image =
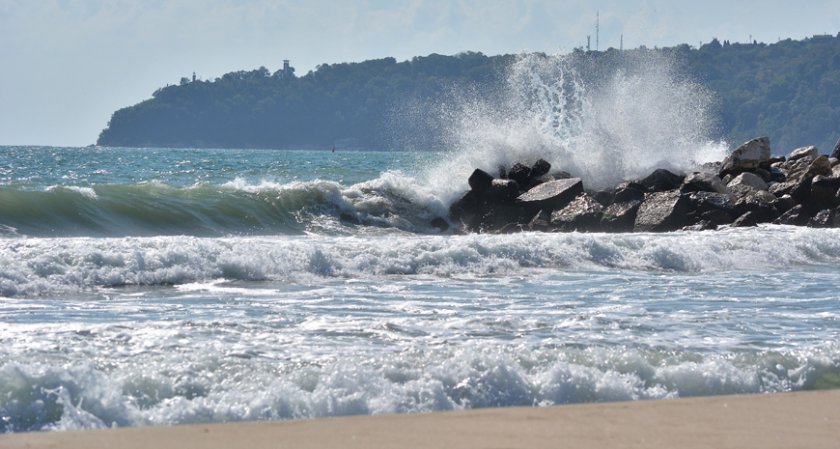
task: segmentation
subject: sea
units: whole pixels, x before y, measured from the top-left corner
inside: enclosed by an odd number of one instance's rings
[[[756,394],[840,387],[840,230],[776,226],[651,234],[550,233],[472,234],[438,230],[430,222],[445,215],[449,199],[436,192],[467,191],[466,175],[453,172],[451,185],[436,190],[426,175],[454,155],[444,152],[405,152],[5,147],[0,148],[0,432],[14,432],[284,419],[656,399],[731,394]]]
[[[611,74],[596,71],[584,56],[521,55],[508,69],[508,84],[490,97],[455,91],[446,106],[411,102],[395,113],[395,145],[387,151],[128,148],[0,147],[0,433],[287,419],[657,399],[840,388],[840,230],[776,226],[662,233],[461,233],[455,222],[444,232],[431,222],[448,216],[449,205],[467,191],[469,173],[544,158],[556,169],[581,177],[586,189],[600,189],[665,168],[687,172],[724,157],[735,145],[715,139],[715,99],[705,88],[680,73],[679,64],[655,52],[622,53]],[[442,144],[435,151],[417,146],[433,133]]]

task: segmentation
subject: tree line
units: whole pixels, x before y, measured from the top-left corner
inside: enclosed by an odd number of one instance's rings
[[[181,83],[156,90],[150,99],[114,112],[109,123],[99,136],[97,145],[142,147],[273,148],[352,146],[375,149],[395,149],[400,128],[413,128],[412,116],[399,113],[414,107],[421,108],[450,102],[454,92],[468,90],[478,96],[492,97],[505,82],[507,67],[518,59],[515,55],[487,56],[473,51],[450,56],[434,54],[401,62],[387,58],[354,63],[324,64],[300,77],[282,70],[272,73],[266,68],[228,73],[214,80],[181,79]],[[811,143],[828,152],[840,136],[840,34],[799,40],[783,40],[773,44],[720,42],[716,39],[697,48],[684,45],[669,48],[593,51],[574,50],[573,57],[586,58],[595,73],[605,72],[628,52],[659,52],[677,60],[687,75],[716,94],[720,126],[715,137],[738,143],[759,135],[770,135],[774,148],[781,152]],[[424,129],[413,137],[429,150],[444,144],[431,129]]]

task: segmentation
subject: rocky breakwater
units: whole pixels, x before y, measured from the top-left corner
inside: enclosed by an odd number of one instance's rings
[[[565,172],[552,171],[550,163],[541,159],[530,165],[518,163],[508,169],[500,166],[497,177],[477,168],[468,179],[470,190],[450,206],[450,219],[466,232],[565,231],[596,232],[649,232],[714,229],[720,226],[738,227],[769,223],[818,227],[840,227],[840,141],[830,156],[821,154],[815,147],[800,148],[783,157],[773,157],[768,137],[762,137],[748,141],[736,149],[722,162],[707,164],[693,173],[677,173],[659,168],[643,179],[629,180],[609,189],[596,191],[588,190],[583,180]]]

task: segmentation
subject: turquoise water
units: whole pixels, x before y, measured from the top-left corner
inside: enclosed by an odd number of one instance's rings
[[[0,431],[6,432],[431,411],[497,406],[554,404],[835,388],[840,370],[840,230],[766,226],[758,228],[660,234],[562,234],[464,235],[436,230],[428,222],[444,214],[454,195],[466,190],[466,167],[448,163],[459,156],[446,153],[403,153],[0,147]]]

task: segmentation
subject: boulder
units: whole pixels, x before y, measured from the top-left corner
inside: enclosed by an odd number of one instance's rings
[[[757,224],[770,222],[772,219],[760,211],[747,211],[736,219],[731,225],[733,227],[749,227],[756,226]]]
[[[480,195],[484,201],[492,204],[499,203],[511,203],[520,195],[520,187],[518,182],[512,179],[494,179],[491,183],[490,187]]]
[[[840,189],[840,178],[822,176],[818,175],[812,179],[811,186],[810,199],[815,209],[823,209],[832,208],[839,205],[837,202],[837,194]]]
[[[560,209],[566,206],[577,196],[583,192],[583,185],[580,178],[557,179],[537,186],[520,195],[516,201],[528,215],[532,216],[541,210],[552,211]]]
[[[551,226],[557,229],[565,231],[597,231],[596,227],[600,222],[601,214],[603,206],[586,193],[582,193],[576,197],[565,207],[559,210],[555,210],[551,215],[550,222]]]
[[[704,172],[695,172],[686,176],[680,189],[683,192],[706,192],[729,193],[726,186],[719,177],[713,174]]]
[[[641,200],[631,200],[623,202],[615,202],[604,209],[601,214],[601,224],[600,228],[605,231],[612,232],[629,232],[633,230],[637,213],[642,202]]]
[[[667,191],[665,192],[658,192],[649,194],[639,208],[634,225],[634,231],[641,232],[670,231],[677,230],[685,226],[690,224],[686,213],[690,207],[690,202],[687,195],[683,195],[678,191]]]
[[[545,211],[540,210],[530,221],[527,226],[529,230],[534,231],[546,231],[550,230],[550,224],[551,214]]]
[[[591,195],[594,199],[604,206],[608,206],[614,202],[615,194],[615,190],[600,190],[592,193]]]
[[[512,166],[508,172],[508,178],[516,181],[520,185],[524,186],[528,185],[531,175],[531,169],[528,167],[520,163],[517,163]]]
[[[760,220],[756,222],[768,222],[773,220],[779,216],[779,212],[774,205],[777,200],[776,196],[766,191],[756,191],[739,198],[735,203],[736,216],[741,215],[747,212],[754,212],[753,219]]]
[[[693,192],[687,195],[690,205],[687,213],[692,221],[706,220],[714,222],[717,224],[727,224],[732,222],[733,218],[738,215],[735,203],[730,195],[713,192]]]
[[[761,177],[749,172],[743,172],[735,177],[727,184],[727,188],[734,193],[739,194],[744,192],[768,190],[768,185]]]
[[[648,192],[658,192],[676,189],[682,185],[684,176],[678,175],[665,169],[657,169],[645,178],[638,182],[645,187]]]
[[[788,181],[799,182],[806,179],[810,179],[818,175],[827,176],[831,176],[832,170],[830,162],[827,157],[823,155],[812,160],[806,157],[800,159],[792,162],[787,171],[787,177]],[[807,165],[800,162],[808,162]]]
[[[769,179],[767,179],[767,182],[785,182],[787,178],[785,173],[779,168],[772,167],[767,170],[769,174]]]
[[[770,142],[769,137],[759,137],[751,140],[743,144],[736,149],[728,156],[723,161],[720,173],[721,177],[730,173],[738,173],[760,167],[764,163],[769,163],[771,156]]]
[[[532,166],[530,170],[530,176],[534,178],[546,175],[550,172],[551,164],[543,159],[538,159]]]
[[[808,146],[795,149],[788,155],[787,160],[791,161],[794,160],[800,159],[804,157],[808,157],[812,159],[815,159],[820,156],[818,149],[814,146]]]
[[[468,179],[468,182],[471,189],[476,192],[483,192],[490,188],[493,180],[493,176],[486,172],[480,169],[475,169],[474,171]]]
[[[633,201],[638,201],[640,202],[644,200],[646,188],[642,185],[636,182],[623,182],[617,187],[614,195],[613,202],[619,203]]]
[[[832,209],[823,209],[816,214],[809,220],[807,225],[810,227],[821,228],[829,228],[834,226],[835,216],[835,211]]]
[[[791,225],[803,226],[807,224],[811,217],[802,205],[797,205],[792,208],[773,221],[774,224]]]

